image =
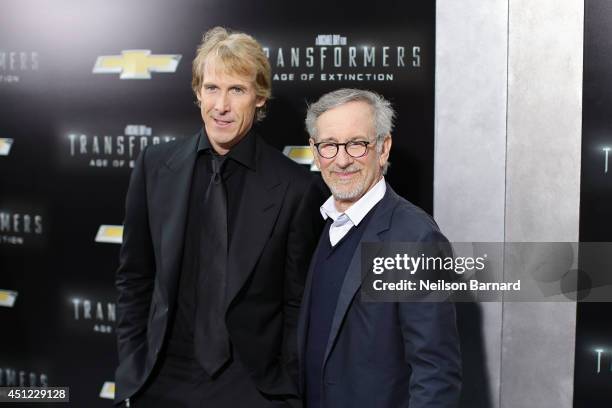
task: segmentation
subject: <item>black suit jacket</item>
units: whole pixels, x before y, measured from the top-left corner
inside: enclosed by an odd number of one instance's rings
[[[322,223],[315,220],[321,197],[319,188],[312,195],[313,175],[252,134],[256,138],[256,169],[247,171],[232,240],[229,246],[227,296],[225,320],[234,349],[249,372],[259,390],[268,395],[297,396],[297,361],[295,331],[306,272]],[[148,378],[157,360],[167,332],[168,320],[175,308],[179,276],[192,175],[196,160],[198,134],[180,141],[152,146],[144,150],[135,163],[127,195],[123,243],[120,253],[120,264],[116,276],[116,285],[119,292],[117,303],[117,328],[119,363],[116,373],[116,403],[136,394]]]
[[[458,404],[461,385],[461,363],[454,304],[446,302],[416,303],[386,302],[362,302],[359,292],[362,282],[361,265],[361,251],[357,250],[353,255],[339,294],[324,358],[321,388],[322,406],[326,408],[427,408],[451,408]],[[376,207],[360,242],[447,242],[435,223],[426,213],[399,196],[387,185],[386,194]],[[301,383],[302,390],[304,386],[304,356],[309,317],[312,274],[310,269],[305,289],[298,330]],[[321,242],[330,238],[321,236]]]

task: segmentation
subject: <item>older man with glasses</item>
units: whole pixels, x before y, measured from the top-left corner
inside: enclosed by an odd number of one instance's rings
[[[333,195],[320,207],[321,215],[327,222],[312,260],[301,309],[298,329],[301,387],[308,408],[377,407],[399,408],[454,407],[458,404],[461,382],[461,363],[454,305],[448,302],[414,303],[386,302],[363,302],[358,293],[362,281],[360,265],[362,242],[447,242],[434,221],[422,210],[396,194],[384,179],[392,142],[391,132],[395,114],[389,102],[373,92],[354,89],[342,89],[324,95],[307,110],[306,124],[315,161]]]

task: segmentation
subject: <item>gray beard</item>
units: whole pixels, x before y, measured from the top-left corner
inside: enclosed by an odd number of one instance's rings
[[[362,179],[359,184],[358,184],[353,188],[349,190],[338,190],[335,186],[330,183],[328,185],[333,196],[337,200],[345,201],[346,200],[354,200],[358,199],[365,194],[365,188],[366,188],[365,184],[366,180]]]

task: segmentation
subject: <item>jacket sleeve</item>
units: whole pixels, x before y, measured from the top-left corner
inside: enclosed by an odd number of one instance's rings
[[[120,252],[119,266],[116,272],[116,287],[118,291],[117,307],[117,325],[116,329],[118,346],[119,364],[141,344],[146,342],[146,327],[154,283],[155,269],[155,262],[148,218],[145,166],[146,149],[144,149],[136,161],[131,177],[127,193],[125,212],[123,241]]]
[[[319,209],[324,200],[325,191],[318,175],[308,178],[308,183],[302,184],[300,193],[299,205],[292,219],[288,236],[285,268],[284,299],[284,308],[283,359],[289,373],[297,385],[299,375],[298,370],[297,341],[297,328],[300,308],[306,276],[312,255],[316,247],[319,237],[324,225]]]
[[[405,357],[412,369],[410,384],[410,408],[454,408],[458,406],[461,388],[461,358],[456,320],[455,304],[449,301],[398,302],[399,316],[404,345]],[[437,231],[432,231],[419,241],[426,243],[429,248],[433,248],[432,243],[438,243],[440,250],[437,255],[442,257],[449,255],[448,251],[449,245],[445,237]]]

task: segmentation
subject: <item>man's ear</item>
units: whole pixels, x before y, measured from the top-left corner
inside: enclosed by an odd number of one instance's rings
[[[264,106],[266,102],[266,98],[262,96],[257,96],[256,99],[256,104],[255,104],[257,108],[260,108]]]
[[[314,145],[315,141],[313,140],[315,139],[309,138],[309,143],[313,157],[313,159],[316,165],[319,170],[321,169],[319,161],[319,156],[316,148]]]
[[[390,134],[387,134],[384,139],[383,141],[382,148],[379,158],[379,164],[382,168],[387,162],[389,158],[390,151],[392,144],[392,139]]]

